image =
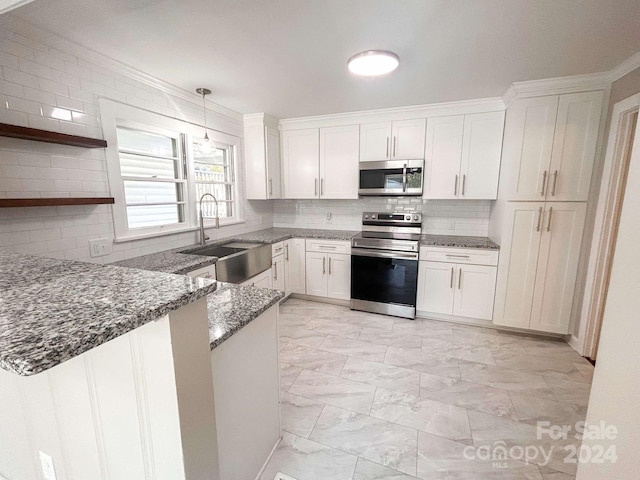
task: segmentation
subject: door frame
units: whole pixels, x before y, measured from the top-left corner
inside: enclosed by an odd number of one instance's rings
[[[572,336],[570,343],[581,355],[595,359],[609,283],[609,278],[613,257],[629,161],[629,141],[633,133],[633,115],[640,110],[640,92],[613,105],[610,130],[602,174],[586,280],[578,336]],[[636,135],[633,145],[640,146],[640,137]]]

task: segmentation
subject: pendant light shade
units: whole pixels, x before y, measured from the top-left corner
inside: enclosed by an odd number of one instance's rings
[[[369,50],[353,55],[348,61],[348,67],[351,72],[357,75],[366,76],[374,76],[383,75],[391,72],[397,68],[399,64],[399,56],[392,52],[381,50]]]
[[[206,156],[211,154],[214,150],[214,146],[208,136],[207,128],[206,113],[206,106],[205,99],[206,95],[211,94],[211,90],[206,88],[197,88],[196,91],[198,94],[202,95],[203,105],[204,124],[205,132],[203,141],[200,142],[198,148],[200,154]]]

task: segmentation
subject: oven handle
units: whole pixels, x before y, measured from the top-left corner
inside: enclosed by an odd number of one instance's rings
[[[405,163],[403,167],[403,192],[406,192],[407,188],[407,164]],[[394,144],[394,151],[395,149],[395,143]],[[395,141],[395,137],[394,140]]]
[[[419,253],[405,252],[394,252],[381,250],[369,249],[353,248],[352,246],[351,252],[353,256],[359,256],[379,258],[405,259],[409,260],[413,260],[417,261],[419,257]]]

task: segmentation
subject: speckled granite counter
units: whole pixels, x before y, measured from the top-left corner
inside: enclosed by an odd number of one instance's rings
[[[431,235],[425,234],[420,236],[420,246],[433,246],[450,247],[467,248],[490,249],[497,250],[501,247],[487,237],[467,236],[437,235]]]
[[[198,245],[192,245],[161,252],[150,254],[116,262],[113,265],[167,273],[184,274],[190,271],[216,263],[216,257],[180,253],[198,247]],[[285,228],[270,228],[214,241],[207,244],[214,245],[235,241],[271,244],[292,238],[297,238],[331,240],[343,240],[348,241],[359,232],[353,231]]]
[[[244,287],[228,283],[218,282],[218,290],[207,297],[210,339],[210,345],[212,350],[278,302],[284,297],[284,292],[280,291],[246,286]]]
[[[21,375],[37,374],[115,338],[215,291],[218,284],[210,280],[117,267],[51,259],[21,254],[0,254],[0,368]]]

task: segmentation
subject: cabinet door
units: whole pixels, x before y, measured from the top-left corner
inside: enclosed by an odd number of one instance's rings
[[[272,259],[272,284],[274,289],[285,291],[285,274],[284,259],[284,255],[280,255]]]
[[[288,295],[293,293],[306,294],[305,281],[305,239],[290,239],[285,242],[284,262],[285,278],[285,293]]]
[[[603,91],[597,91],[565,95],[560,95],[551,162],[549,173],[549,187],[547,191],[547,200],[562,201],[587,201],[595,157],[601,114],[603,98]]]
[[[359,168],[358,164],[359,152],[359,126],[354,124],[349,126],[329,127],[320,129],[320,197],[330,199],[358,199]]]
[[[545,198],[545,193],[548,186],[549,172],[558,105],[558,96],[545,96],[514,101],[507,111],[506,118],[503,154],[505,196],[507,200],[524,200],[537,201]]]
[[[505,208],[504,229],[499,261],[495,303],[494,324],[525,328],[529,328],[533,302],[534,291],[544,216],[544,202],[509,202]]]
[[[327,254],[314,252],[306,253],[306,294],[311,295],[326,297],[327,295]]]
[[[564,334],[569,333],[571,310],[574,298],[574,294],[586,209],[586,203],[547,202],[536,279],[534,300],[530,328],[536,330]]]
[[[283,164],[284,198],[295,199],[309,199],[318,198],[319,192],[319,129],[303,129],[303,130],[283,131]]]
[[[396,121],[392,123],[392,137],[391,156],[395,159],[420,159],[424,157],[426,119],[414,119],[412,120]]]
[[[360,124],[360,161],[375,161],[391,159],[391,122],[376,122],[378,123]]]
[[[273,289],[272,274],[271,270],[266,271],[254,277],[252,283],[255,287],[262,288],[266,288]]]
[[[505,112],[490,112],[477,114],[465,115],[464,122],[464,130],[462,152],[460,198],[471,199],[496,199],[497,195],[501,156]]]
[[[269,127],[265,127],[265,148],[267,163],[267,190],[268,198],[273,199],[277,199],[282,198],[281,178],[280,139],[280,133],[277,128]]]
[[[491,320],[493,315],[493,309],[497,268],[492,266],[471,265],[459,264],[457,266],[453,314],[460,316],[480,319]]]
[[[440,262],[420,261],[418,275],[418,291],[416,305],[417,310],[426,312],[430,312],[444,314],[452,314],[453,310],[455,271],[455,264]]]
[[[331,298],[346,300],[350,299],[351,291],[351,259],[350,255],[334,254],[328,254],[328,275],[327,296]]]
[[[427,123],[426,136],[424,192],[423,198],[436,199],[451,199],[458,198],[458,193],[460,189],[460,165],[462,154],[464,123],[464,115],[430,118]]]
[[[266,127],[259,125],[249,125],[244,128],[244,147],[245,177],[246,191],[247,199],[254,200],[256,199],[261,200],[268,199],[268,184],[267,186],[268,169],[265,157],[265,135]]]

